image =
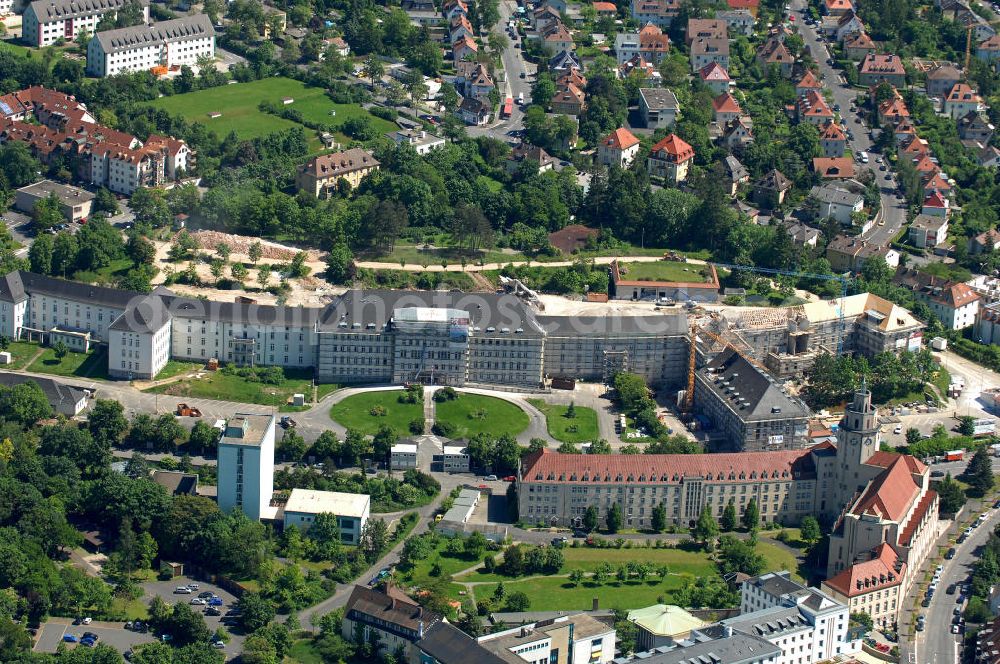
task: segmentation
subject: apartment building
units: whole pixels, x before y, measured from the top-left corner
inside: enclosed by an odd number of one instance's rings
[[[327,198],[337,187],[340,180],[344,180],[351,188],[357,187],[366,175],[379,169],[380,164],[371,153],[359,148],[352,148],[347,151],[317,156],[298,167],[296,174],[296,188],[305,191],[318,198]]]
[[[215,46],[215,31],[209,18],[204,13],[171,20],[100,32],[93,36],[87,46],[87,71],[91,76],[104,77],[124,72],[148,71],[157,68],[168,68],[178,66],[194,66],[201,57],[214,58]]]
[[[582,662],[593,664],[609,664],[615,656],[616,634],[614,627],[587,615],[579,614],[528,623],[520,626],[479,637],[477,641],[480,647],[507,661],[512,660],[511,655],[530,664],[572,664]]]
[[[671,90],[655,88],[640,88],[639,111],[644,122],[644,126],[651,129],[670,128],[675,124],[680,110],[676,95]]]
[[[273,492],[275,420],[274,415],[261,415],[238,413],[229,420],[218,444],[218,504],[220,509],[227,512],[238,507],[249,519],[256,520],[273,516],[277,509],[270,507]]]
[[[83,32],[95,34],[98,23],[107,15],[116,16],[118,11],[134,0],[36,0],[28,5],[23,14],[22,21],[22,38],[34,46],[41,47],[52,45],[60,40],[71,41]],[[148,0],[135,0],[141,5],[143,22],[148,22],[149,18]]]

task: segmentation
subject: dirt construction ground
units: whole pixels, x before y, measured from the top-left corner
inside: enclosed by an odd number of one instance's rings
[[[178,294],[193,296],[204,296],[216,301],[233,301],[240,295],[253,298],[262,304],[276,304],[277,296],[259,289],[257,265],[280,265],[289,263],[299,250],[296,248],[257,238],[211,231],[194,231],[189,233],[198,243],[206,259],[193,262],[199,277],[205,285],[216,282],[211,273],[210,262],[218,245],[224,243],[230,247],[229,265],[240,261],[248,267],[248,275],[245,283],[247,290],[221,290],[206,286],[194,286],[174,283],[168,287]],[[325,254],[315,250],[307,250],[306,266],[310,269],[310,276],[290,281],[292,287],[284,303],[290,306],[323,306],[346,289],[333,287],[328,283],[311,275],[322,274],[326,267],[324,260]],[[156,266],[160,271],[153,280],[153,286],[164,283],[168,266],[176,272],[187,268],[188,262],[173,263],[166,258],[172,242],[156,242]],[[252,263],[248,254],[251,244],[260,241],[263,255],[255,267]],[[268,284],[274,286],[280,281],[280,274],[276,269],[272,274]],[[230,277],[228,268],[223,277]]]

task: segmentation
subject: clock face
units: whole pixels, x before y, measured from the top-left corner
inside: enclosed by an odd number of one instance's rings
[[[864,442],[866,446],[870,446],[874,444],[874,439],[871,437],[866,437],[864,441]]]

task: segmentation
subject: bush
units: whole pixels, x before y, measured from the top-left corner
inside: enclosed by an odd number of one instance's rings
[[[438,390],[435,392],[433,397],[434,401],[439,403],[456,400],[458,397],[458,393],[450,386]]]
[[[391,108],[379,106],[374,106],[369,109],[369,111],[372,115],[391,122],[395,120],[398,115],[397,111]]]
[[[433,433],[436,435],[447,438],[454,438],[457,432],[457,428],[454,423],[445,421],[435,422],[432,428]]]
[[[369,414],[374,417],[383,417],[387,415],[387,411],[385,407],[380,405],[375,405],[370,409]]]
[[[411,434],[416,435],[421,435],[424,431],[424,419],[415,418],[409,422],[408,427]]]

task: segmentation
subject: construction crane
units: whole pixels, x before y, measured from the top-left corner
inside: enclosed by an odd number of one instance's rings
[[[841,293],[838,308],[838,355],[842,354],[843,350],[844,333],[846,325],[843,300],[847,297],[848,278],[837,275],[821,274],[790,270],[785,270],[742,265],[713,263],[718,268],[787,276],[792,276],[839,282],[841,287]],[[696,350],[695,346],[697,334],[701,333],[731,349],[756,366],[766,371],[766,368],[760,362],[744,353],[732,343],[705,329],[696,325],[691,328],[691,339],[688,368],[687,390],[685,396],[683,412],[689,415],[693,410],[696,362]]]
[[[964,66],[964,72],[968,75],[971,53],[971,41],[973,26],[971,23],[966,28],[966,44]]]

